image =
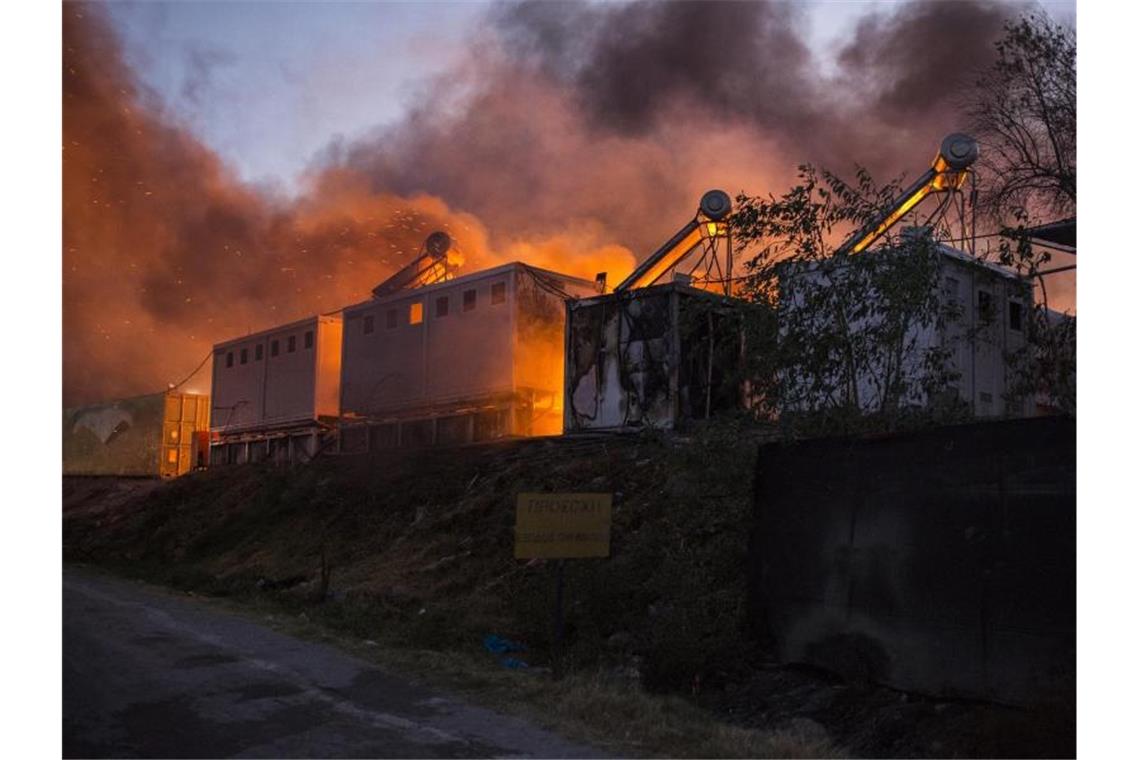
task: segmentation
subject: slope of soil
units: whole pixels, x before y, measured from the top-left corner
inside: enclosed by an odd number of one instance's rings
[[[562,683],[590,684],[588,688],[559,692],[557,709],[588,725],[627,734],[617,754],[824,755],[838,746],[869,756],[1042,755],[1066,752],[1041,726],[1008,736],[1024,715],[1000,707],[919,700],[920,712],[889,690],[840,683],[822,674],[771,666],[748,634],[744,567],[751,521],[751,485],[757,441],[765,432],[726,423],[685,438],[656,436],[534,439],[452,449],[327,458],[294,470],[255,465],[212,469],[155,486],[64,483],[64,557],[179,588],[290,612],[338,634],[374,645],[491,659],[481,644],[491,634],[523,646],[512,658],[527,665],[527,683],[552,670]],[[553,563],[515,561],[512,552],[515,496],[524,491],[597,491],[614,493],[612,555],[609,559],[566,561],[566,641],[556,649],[552,643]],[[647,740],[631,710],[648,711],[645,692],[685,695]],[[693,728],[694,705],[761,734],[722,725],[703,733]]]

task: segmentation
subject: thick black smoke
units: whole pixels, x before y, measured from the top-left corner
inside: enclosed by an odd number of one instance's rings
[[[64,256],[65,402],[156,390],[192,369],[211,342],[363,298],[379,279],[406,260],[431,227],[446,227],[468,252],[470,267],[517,257],[583,275],[627,265],[652,250],[694,212],[700,193],[712,187],[758,194],[785,190],[800,163],[814,162],[845,173],[859,161],[880,177],[922,171],[943,135],[962,127],[953,89],[990,61],[1003,20],[1019,9],[974,2],[906,4],[861,22],[838,55],[839,74],[826,77],[806,45],[806,19],[796,5],[784,2],[583,4],[530,2],[493,7],[456,69],[424,85],[419,100],[402,121],[361,140],[333,144],[311,165],[303,194],[285,203],[238,181],[223,161],[180,125],[170,123],[122,60],[120,44],[99,7],[68,3],[64,9]]]

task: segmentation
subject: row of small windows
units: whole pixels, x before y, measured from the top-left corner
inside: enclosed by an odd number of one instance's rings
[[[408,305],[407,310],[407,324],[412,325],[420,324],[423,320],[423,303],[415,302]],[[491,286],[490,301],[493,306],[505,303],[506,299],[506,283],[495,283]],[[472,311],[476,308],[478,297],[476,289],[469,289],[462,292],[462,312]],[[435,299],[435,317],[439,318],[448,316],[451,309],[449,296],[441,296]],[[385,314],[385,325],[387,329],[393,329],[399,326],[399,309],[393,308],[387,310]],[[368,334],[373,333],[375,329],[375,316],[370,314],[363,317],[363,333]]]
[[[291,335],[286,338],[286,353],[294,353],[297,349],[297,335]],[[312,349],[314,342],[314,332],[310,330],[303,333],[303,344],[305,349]],[[269,352],[271,357],[280,356],[280,339],[272,339],[269,344]],[[254,346],[253,361],[261,361],[264,357],[264,344],[259,343]],[[249,348],[241,348],[238,353],[238,362],[243,365],[249,363]],[[235,355],[234,350],[226,353],[225,367],[234,367]]]

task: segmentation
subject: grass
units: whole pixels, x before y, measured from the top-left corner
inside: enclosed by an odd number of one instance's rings
[[[1072,743],[1072,709],[1028,711],[903,696],[893,691],[765,667],[764,653],[750,634],[745,585],[756,431],[726,422],[680,437],[532,440],[431,452],[397,452],[381,457],[333,458],[288,471],[264,466],[217,468],[161,484],[65,481],[64,547],[66,559],[195,594],[299,636],[333,643],[383,667],[413,675],[480,704],[522,715],[619,756],[822,757],[848,753],[870,756],[1063,756]],[[515,496],[520,491],[607,491],[615,494],[610,558],[566,562],[566,642],[556,649],[552,641],[553,564],[515,562],[512,549]],[[525,643],[529,670],[505,670],[480,644],[491,633]],[[319,598],[326,565],[329,594]]]
[[[397,452],[381,457],[331,459],[293,470],[248,466],[207,470],[108,504],[75,496],[75,509],[65,509],[65,556],[168,587],[228,599],[233,608],[271,616],[301,635],[329,639],[379,664],[424,674],[474,699],[521,713],[622,755],[717,756],[830,756],[834,751],[819,730],[758,731],[729,726],[684,697],[695,681],[716,686],[756,655],[747,633],[744,568],[751,517],[751,481],[755,448],[741,429],[728,422],[681,440],[654,436],[574,442],[534,440],[437,452]],[[552,564],[515,562],[512,555],[514,502],[519,491],[607,491],[615,493],[612,557],[605,560],[566,563],[566,642],[556,650],[551,640]],[[525,643],[530,670],[504,670],[478,643],[490,632]],[[330,599],[317,600],[322,567],[328,564]]]

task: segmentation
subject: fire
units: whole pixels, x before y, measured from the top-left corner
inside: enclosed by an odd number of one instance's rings
[[[615,244],[599,244],[595,238],[588,234],[570,232],[533,240],[518,240],[508,246],[503,257],[503,263],[516,260],[538,267],[593,281],[597,273],[606,272],[608,283],[621,282],[636,266],[636,259],[632,251],[623,246]]]

